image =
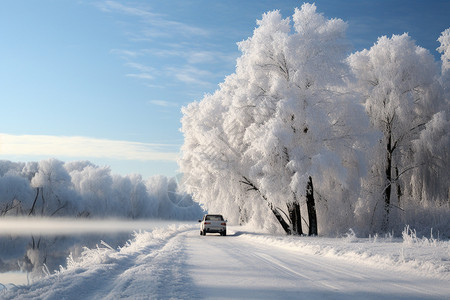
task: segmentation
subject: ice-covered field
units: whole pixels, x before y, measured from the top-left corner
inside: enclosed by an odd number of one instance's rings
[[[448,299],[450,292],[450,241],[440,241],[437,237],[417,238],[412,230],[405,230],[402,238],[385,237],[357,238],[351,232],[344,238],[300,237],[283,237],[257,233],[245,228],[231,227],[227,237],[216,235],[199,236],[198,225],[173,225],[136,233],[132,239],[122,247],[115,248],[99,241],[98,246],[91,249],[86,248],[78,259],[67,258],[67,265],[30,285],[18,286],[9,286],[0,291],[0,297],[6,299],[115,299],[119,298],[148,299],[240,298],[251,299],[350,299]]]

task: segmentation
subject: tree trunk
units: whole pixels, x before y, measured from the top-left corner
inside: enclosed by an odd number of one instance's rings
[[[35,207],[39,194],[40,189],[38,186],[36,196],[33,203],[29,213],[28,215],[30,216],[30,215],[34,214]]]
[[[44,191],[42,186],[42,191],[41,195],[42,201],[41,216],[44,216],[45,208],[45,204]]]
[[[384,213],[384,218],[382,226],[382,231],[387,231],[389,226],[390,203],[392,186],[392,136],[390,131],[388,134],[388,138],[386,150],[386,166],[385,170],[386,182],[387,185],[383,193],[384,205],[385,215]]]
[[[316,210],[315,205],[314,192],[312,178],[310,175],[309,178],[306,190],[306,200],[308,213],[309,223],[309,235],[318,235],[317,220]]]
[[[297,200],[295,193],[294,196],[294,201],[293,203],[289,203],[288,206],[289,216],[291,220],[292,229],[292,233],[295,235],[303,235],[301,215],[300,209],[300,205]]]
[[[289,225],[283,218],[279,211],[275,208],[274,209],[273,204],[268,202],[269,207],[282,227],[286,233],[287,235],[291,235],[292,233],[291,229]]]
[[[260,195],[266,202],[274,215],[286,233],[286,234],[291,235],[292,233],[289,224],[285,221],[280,213],[267,198],[266,196],[262,194],[258,187],[254,184],[249,179],[244,176],[242,176],[244,180],[239,181],[248,186],[248,191],[253,190],[259,193]]]
[[[397,192],[397,196],[398,206],[401,207],[401,198],[403,194],[402,191],[399,178],[399,171],[397,165],[395,169],[396,171],[396,182]]]

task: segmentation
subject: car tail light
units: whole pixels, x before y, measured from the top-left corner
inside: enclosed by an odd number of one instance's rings
[[[210,222],[206,222],[203,224],[207,225],[212,224]]]
[[[221,225],[226,226],[226,223],[221,223]]]

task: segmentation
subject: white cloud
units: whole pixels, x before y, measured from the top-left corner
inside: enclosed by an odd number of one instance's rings
[[[184,48],[180,48],[179,45],[168,45],[168,48],[164,49],[146,49],[142,50],[142,54],[148,54],[160,57],[169,57],[171,56],[184,58],[188,63],[192,65],[199,64],[207,64],[211,65],[214,64],[233,63],[235,62],[238,56],[238,53],[226,53],[218,51],[213,51],[203,50]]]
[[[129,77],[141,79],[150,80],[154,79],[154,78],[151,74],[145,73],[141,73],[137,74],[126,74],[127,77]]]
[[[142,17],[154,17],[159,15],[155,14],[154,14],[143,8],[140,8],[127,6],[115,1],[105,1],[102,3],[97,3],[97,5],[102,11],[107,12],[113,12],[115,11],[126,14],[131,15]]]
[[[156,70],[153,68],[140,63],[133,62],[129,62],[125,64],[127,66],[133,68],[142,72],[151,72]]]
[[[139,52],[135,51],[120,49],[113,49],[109,51],[111,52],[110,53],[118,55],[124,58],[135,57],[142,55]]]
[[[177,145],[144,143],[125,141],[112,140],[75,136],[71,137],[63,136],[35,135],[13,135],[0,133],[0,155],[33,156],[37,156],[41,155],[59,157],[86,157],[109,158],[127,160],[154,161],[176,161],[178,157]]]
[[[138,73],[130,73],[125,75],[128,77],[147,80],[152,80],[155,78],[153,74],[157,73],[158,71],[157,70],[153,68],[140,63],[130,62],[129,62],[125,64],[125,65],[138,71]]]
[[[155,105],[165,107],[174,107],[178,106],[178,104],[163,100],[150,100],[149,103]]]
[[[200,69],[190,65],[187,65],[182,67],[173,67],[167,68],[167,71],[180,81],[187,84],[192,84],[203,85],[203,86],[212,84],[210,80],[216,76],[209,71]]]
[[[110,13],[116,12],[141,18],[145,24],[153,27],[147,28],[149,27],[144,28],[142,32],[145,36],[161,36],[166,31],[171,33],[169,34],[181,34],[185,36],[191,36],[195,35],[200,36],[206,36],[210,34],[208,30],[176,21],[168,20],[166,15],[151,12],[148,7],[138,7],[128,6],[115,1],[105,1],[97,5],[102,11]]]
[[[153,87],[157,84],[167,87],[168,84],[176,85],[180,83],[203,88],[215,86],[216,79],[224,76],[205,70],[212,65],[221,65],[235,61],[235,55],[204,49],[206,45],[200,45],[192,41],[202,41],[214,34],[209,29],[195,26],[176,20],[172,16],[156,12],[146,4],[133,2],[121,3],[117,1],[102,1],[98,6],[102,11],[113,14],[119,17],[124,15],[131,16],[131,20],[124,21],[131,30],[127,34],[133,41],[142,39],[150,41],[157,37],[152,43],[144,43],[151,47],[139,48],[141,43],[132,43],[129,49],[112,49],[111,53],[119,56],[126,61],[126,66],[134,70],[126,73],[127,77],[139,79]],[[152,103],[151,104],[168,107],[165,103]],[[159,39],[162,35],[165,39]]]

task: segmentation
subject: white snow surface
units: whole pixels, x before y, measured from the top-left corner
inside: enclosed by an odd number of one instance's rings
[[[347,236],[340,238],[277,236],[258,233],[245,228],[229,226],[227,237],[215,235],[200,236],[198,226],[192,224],[176,225],[135,233],[134,238],[122,247],[115,249],[103,242],[93,249],[85,248],[81,257],[75,260],[68,256],[67,265],[29,285],[8,287],[0,291],[0,298],[5,299],[211,299],[408,299],[450,299],[450,242],[431,238],[417,238],[413,231],[405,230],[402,238],[384,237],[358,238],[350,231]]]

